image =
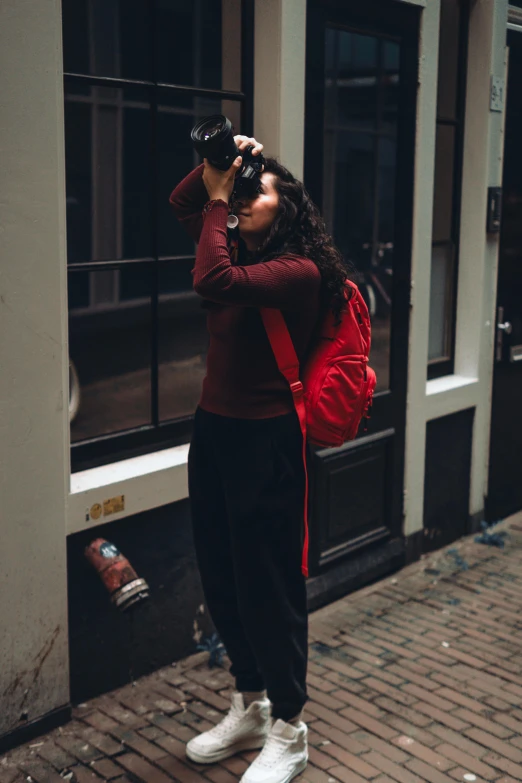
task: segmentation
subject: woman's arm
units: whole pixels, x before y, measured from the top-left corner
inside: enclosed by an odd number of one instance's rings
[[[177,186],[172,193],[169,200],[172,207],[177,218],[195,242],[199,242],[201,232],[203,225],[202,208],[208,200],[208,194],[202,178],[204,167],[203,163],[186,176]]]
[[[214,302],[241,306],[266,307],[289,310],[299,310],[311,303],[319,293],[321,278],[318,268],[311,260],[294,257],[282,257],[248,266],[232,266],[227,244],[227,229],[228,207],[224,201],[216,201],[206,214],[198,248],[193,276],[194,290],[203,297]]]

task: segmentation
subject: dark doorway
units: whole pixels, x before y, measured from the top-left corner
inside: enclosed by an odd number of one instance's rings
[[[497,327],[494,372],[487,514],[491,522],[522,509],[522,470],[519,457],[522,452],[522,415],[521,411],[522,389],[522,90],[522,33],[510,32],[508,36],[509,62],[504,158],[502,227],[500,247],[497,303]]]
[[[371,429],[340,449],[317,452],[312,561],[316,572],[357,551],[401,534],[404,438],[409,314],[410,269],[419,9],[401,4],[370,0],[364,4],[313,0],[308,3],[306,136],[305,141],[305,182],[314,200],[319,204],[328,227],[346,260],[356,267],[354,278],[367,302],[372,319],[373,340],[370,362],[377,372],[378,382]]]

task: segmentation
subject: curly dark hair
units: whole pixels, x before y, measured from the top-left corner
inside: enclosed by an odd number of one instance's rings
[[[266,261],[281,255],[297,255],[308,258],[316,264],[322,276],[322,288],[321,292],[322,304],[325,308],[330,307],[339,321],[347,300],[352,292],[346,284],[347,277],[353,272],[350,264],[346,263],[327,231],[324,221],[318,209],[311,199],[302,182],[274,158],[266,158],[264,171],[275,175],[274,185],[279,195],[279,210],[264,241],[255,254],[256,259]]]

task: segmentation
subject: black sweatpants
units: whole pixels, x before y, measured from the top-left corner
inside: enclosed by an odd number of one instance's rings
[[[223,417],[197,409],[189,455],[189,483],[195,547],[206,600],[213,621],[230,658],[238,692],[265,690],[273,706],[273,716],[288,721],[299,713],[306,701],[307,636],[308,626],[305,579],[301,572],[303,529],[304,473],[302,458],[302,437],[297,417],[294,413],[269,419],[248,420]]]

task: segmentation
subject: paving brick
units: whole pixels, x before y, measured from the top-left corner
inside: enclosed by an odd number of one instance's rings
[[[350,734],[345,733],[323,722],[319,721],[314,723],[312,733],[317,731],[323,740],[328,740],[333,742],[342,748],[353,754],[359,754],[365,752],[368,747],[362,744]]]
[[[388,776],[399,783],[422,783],[423,778],[419,777],[404,767],[396,764],[389,759],[373,751],[364,756],[364,760],[373,766],[379,769]]]
[[[418,727],[399,717],[391,714],[386,716],[384,720],[386,724],[398,730],[400,734],[414,739],[428,747],[432,748],[441,743],[440,740],[430,732],[433,724],[431,724],[425,729]]]
[[[317,689],[327,693],[331,692],[335,690],[337,686],[332,682],[323,677],[308,673],[307,678],[307,684]]]
[[[367,732],[360,731],[353,735],[356,740],[365,746],[366,750],[376,751],[397,764],[401,764],[407,761],[409,757],[407,753],[397,747],[390,742],[386,742],[379,738]]]
[[[438,748],[436,752],[422,744],[422,743],[408,736],[402,735],[392,741],[399,747],[404,750],[409,754],[429,764],[435,768],[444,771],[450,769],[454,764],[442,755]]]
[[[167,736],[162,730],[155,726],[150,726],[138,729],[138,733],[146,739],[150,741],[154,741],[161,737]]]
[[[376,704],[389,712],[405,719],[412,723],[421,727],[425,727],[429,725],[431,721],[430,714],[426,715],[422,714],[422,707],[431,709],[435,709],[428,705],[423,705],[418,703],[413,707],[407,707],[390,698],[384,697],[380,697],[375,700]]]
[[[206,779],[197,771],[189,766],[184,764],[179,760],[171,756],[167,756],[157,761],[158,765],[176,781],[183,783],[206,783]]]
[[[359,774],[365,778],[370,779],[378,775],[379,771],[357,756],[352,754],[332,742],[322,748],[324,754],[328,754],[333,760],[333,765],[337,766],[339,762],[349,769]]]
[[[86,744],[85,740],[100,752],[100,756],[104,755],[112,756],[113,754],[121,752],[122,748],[121,743],[116,741],[109,736],[102,733],[91,727],[86,727],[81,733],[81,737],[85,739],[80,743],[82,747]],[[65,736],[58,736],[56,740],[60,745]]]
[[[368,715],[377,719],[384,717],[386,713],[367,700],[359,697],[346,691],[340,689],[333,692],[331,695],[343,702],[342,707],[345,708],[347,703],[351,707],[357,710],[360,710]]]
[[[345,707],[346,702],[342,701],[330,694],[325,693],[312,687],[308,687],[308,695],[311,700],[332,710],[337,710]]]
[[[210,767],[205,773],[205,777],[209,779],[215,783],[237,783],[237,777],[231,773],[227,770],[221,767]]]
[[[114,762],[108,759],[102,759],[92,763],[92,769],[101,777],[107,780],[112,780],[113,778],[117,778],[121,776],[121,767],[117,766]]]
[[[25,760],[19,765],[25,774],[30,776],[35,783],[64,783],[63,779],[59,774],[52,766],[52,765],[42,760]]]
[[[112,728],[117,728],[119,724],[116,721],[99,711],[94,711],[81,719],[83,720],[96,729],[102,732],[109,732]]]
[[[50,741],[46,741],[42,746],[38,748],[37,752],[40,757],[51,764],[56,769],[60,772],[65,769],[76,763],[76,758],[68,753],[61,747]]]
[[[479,744],[483,745],[497,753],[519,764],[522,764],[522,752],[516,748],[511,744],[504,742],[496,737],[480,729],[471,728],[464,733]]]
[[[117,762],[123,766],[131,775],[144,783],[171,783],[171,778],[163,772],[146,760],[135,754],[129,753],[117,757]]]
[[[454,714],[463,720],[499,738],[504,739],[508,738],[514,734],[513,730],[494,722],[463,708],[459,708]]]
[[[388,726],[369,716],[352,708],[346,708],[339,713],[359,726],[376,735],[381,738],[389,740],[396,736],[396,731]]]
[[[432,767],[419,759],[415,759],[408,762],[406,766],[412,772],[419,776],[423,781],[427,781],[430,783],[452,783],[451,778],[442,772]]]
[[[112,735],[118,738],[123,743],[137,753],[152,761],[154,761],[165,755],[165,751],[161,748],[145,739],[134,731],[125,727],[121,727],[111,731]]]
[[[98,775],[91,769],[81,765],[74,766],[70,770],[74,776],[73,780],[75,780],[79,783],[103,783],[103,779]]]
[[[56,743],[71,756],[75,758],[74,763],[76,763],[76,759],[87,764],[102,757],[104,752],[89,742],[73,736],[59,735],[56,738]],[[121,750],[120,745],[117,750]]]
[[[522,767],[520,764],[496,754],[491,753],[484,757],[484,761],[486,761],[493,766],[505,773],[518,780],[522,780]]]
[[[456,716],[456,712],[451,714],[442,711],[430,704],[426,704],[419,702],[415,705],[415,709],[421,712],[430,718],[430,722],[435,721],[447,726],[457,731],[461,731],[469,727],[469,723],[462,719]]]
[[[344,732],[349,733],[356,730],[357,726],[355,723],[340,717],[340,715],[320,705],[313,702],[307,702],[305,709],[305,715],[310,714],[319,718]]]
[[[446,743],[441,745],[437,749],[438,753],[453,761],[454,763],[467,768],[471,772],[475,773],[486,780],[490,781],[494,780],[498,777],[498,773],[484,762],[456,747]]]
[[[336,766],[329,770],[328,773],[329,776],[334,776],[338,781],[342,781],[342,783],[365,783],[365,779],[358,775],[350,769],[350,770],[343,766]]]
[[[327,770],[331,767],[336,765],[337,761],[333,758],[315,747],[309,745],[309,763],[320,769]]]
[[[245,761],[238,757],[227,759],[221,762],[224,767],[234,774],[238,775],[242,775],[248,767],[250,765]]]
[[[374,677],[368,677],[363,681],[366,686],[381,694],[401,703],[409,707],[418,699],[410,694],[404,693],[404,689],[401,690],[382,681]]]

